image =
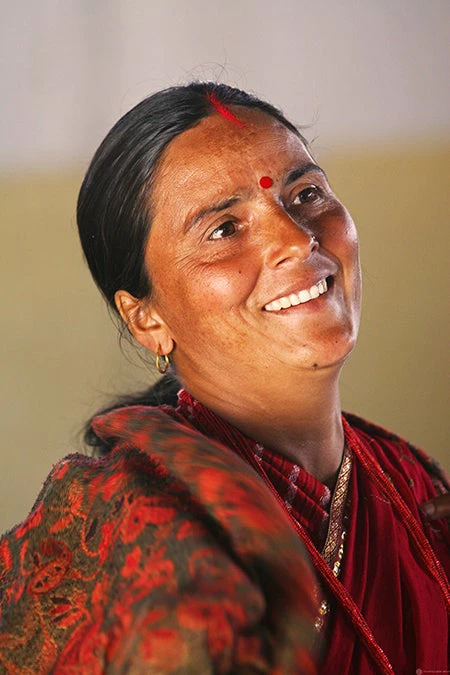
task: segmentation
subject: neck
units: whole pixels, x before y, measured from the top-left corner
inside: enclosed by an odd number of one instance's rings
[[[203,381],[201,386],[185,381],[186,387],[198,400],[249,437],[298,463],[309,473],[329,487],[333,487],[342,458],[344,442],[338,381],[340,369],[329,369],[319,372],[315,371],[299,377],[298,371],[289,376],[285,371],[277,384],[272,377],[267,378],[267,387],[253,386],[248,380],[244,386],[221,386],[216,380],[210,383]]]

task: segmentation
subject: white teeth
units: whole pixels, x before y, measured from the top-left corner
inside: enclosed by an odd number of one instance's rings
[[[326,279],[322,279],[324,280],[319,281],[317,285],[319,290],[319,293],[322,294],[326,292],[327,290],[327,284]]]
[[[270,302],[263,308],[267,311],[277,311],[308,302],[309,301],[318,297],[328,290],[326,279],[322,279],[316,284],[307,289],[302,289],[297,293],[293,293],[288,296],[284,296]]]

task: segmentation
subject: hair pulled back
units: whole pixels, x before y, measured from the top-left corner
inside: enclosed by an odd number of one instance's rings
[[[124,115],[110,130],[93,157],[80,190],[77,207],[77,220],[80,238],[85,257],[95,282],[110,307],[117,313],[114,297],[117,290],[126,290],[138,300],[152,295],[151,270],[147,270],[145,264],[145,249],[152,223],[152,191],[157,170],[165,149],[176,137],[216,111],[215,103],[226,107],[230,105],[260,110],[274,118],[305,141],[295,126],[287,120],[277,108],[244,91],[222,84],[211,82],[194,82],[187,85],[168,88],[149,96]],[[174,404],[179,383],[169,373],[148,390],[134,396],[123,397],[105,410],[137,404],[151,405]],[[108,450],[93,432],[90,420],[85,427],[85,442],[103,453]]]

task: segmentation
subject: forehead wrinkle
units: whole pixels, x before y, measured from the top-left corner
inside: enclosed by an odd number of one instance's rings
[[[175,182],[171,173],[170,165],[167,165],[166,178],[172,179],[169,189],[155,190],[154,209],[154,216],[156,220],[159,214],[166,214],[166,225],[175,229],[181,225],[186,233],[199,219],[208,215],[209,210],[218,212],[245,198],[248,191],[247,184],[241,189],[225,184],[223,178],[223,173],[219,171],[214,175],[208,173],[207,180],[203,178],[204,172],[201,167],[186,168]],[[202,186],[201,194],[194,194],[196,184]]]
[[[187,173],[189,165],[198,165],[205,158],[210,161],[215,157],[221,162],[224,152],[234,154],[228,161],[235,162],[235,156],[241,165],[244,155],[249,163],[249,168],[253,169],[256,162],[262,158],[253,158],[256,151],[260,155],[259,149],[269,145],[274,145],[274,151],[278,150],[281,142],[293,150],[295,146],[300,146],[306,150],[301,140],[277,121],[263,113],[251,111],[251,120],[242,128],[231,125],[218,114],[207,117],[194,127],[184,132],[170,143],[161,159],[160,170],[156,177],[156,183],[160,178],[164,178],[173,170],[169,167],[174,161],[178,174],[180,169],[180,157],[185,153],[184,164]],[[208,124],[212,123],[218,128],[212,130],[218,133],[212,134]],[[270,134],[265,133],[268,120],[270,124]],[[191,140],[193,134],[197,136],[195,144]],[[270,154],[268,147],[265,154]],[[250,112],[245,109],[245,113]],[[266,126],[262,126],[262,121]]]
[[[241,128],[231,124],[216,113],[181,134],[170,143],[163,154],[154,181],[153,213],[156,218],[159,211],[165,210],[178,221],[173,226],[190,217],[193,210],[200,210],[225,199],[249,197],[251,193],[259,191],[259,178],[263,175],[282,179],[283,167],[274,165],[281,161],[279,150],[283,145],[283,155],[292,153],[291,168],[303,163],[299,156],[296,160],[293,156],[299,148],[310,156],[301,140],[277,121],[267,115],[245,110],[240,111],[247,123]],[[235,169],[242,172],[237,184]],[[196,182],[203,190],[196,189]],[[201,198],[206,191],[206,198]]]

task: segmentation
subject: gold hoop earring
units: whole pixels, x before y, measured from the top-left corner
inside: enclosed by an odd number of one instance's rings
[[[155,364],[158,371],[161,375],[164,375],[168,370],[170,365],[170,361],[168,356],[167,354],[161,355],[159,345],[157,351],[155,358]],[[163,360],[163,362],[161,362],[161,357]]]

